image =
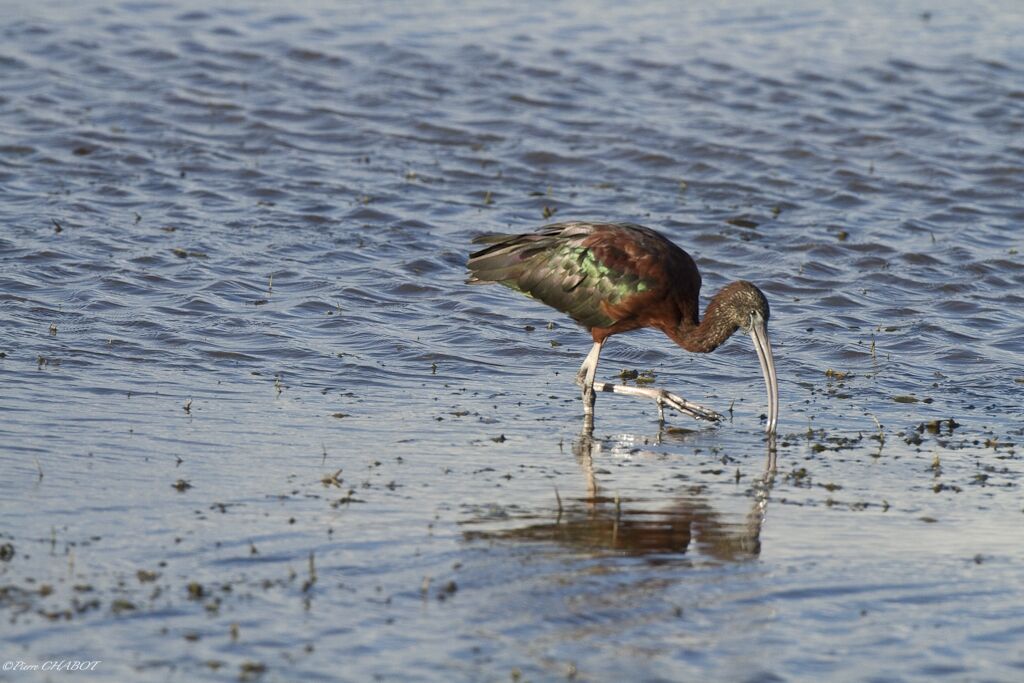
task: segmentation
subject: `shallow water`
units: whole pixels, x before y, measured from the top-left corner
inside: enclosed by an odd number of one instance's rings
[[[852,13],[801,2],[682,10],[670,4],[434,4],[416,8],[306,3],[293,10],[136,1],[110,5],[41,2],[7,8],[0,49],[0,483],[0,660],[37,665],[49,660],[102,660],[88,680],[731,680],[1016,681],[1024,677],[1024,502],[1021,498],[1024,370],[1024,179],[1024,18],[1015,3],[864,5]],[[654,331],[613,338],[599,372],[653,368],[658,383],[732,416],[716,429],[673,415],[661,430],[653,406],[624,397],[598,396],[595,436],[584,436],[573,375],[589,345],[588,336],[559,314],[502,288],[463,285],[470,238],[485,232],[533,230],[546,217],[633,220],[662,230],[696,257],[708,295],[730,279],[752,279],[768,293],[783,407],[775,470],[760,428],[765,396],[750,340],[738,337],[707,357],[683,353]],[[6,669],[0,680],[59,680],[61,674]]]

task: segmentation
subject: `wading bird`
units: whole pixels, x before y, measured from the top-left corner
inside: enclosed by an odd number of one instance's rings
[[[594,344],[577,374],[586,416],[592,416],[596,390],[651,398],[656,401],[663,420],[665,404],[697,419],[719,421],[722,416],[665,390],[594,382],[602,346],[610,335],[648,327],[659,329],[686,351],[705,353],[715,350],[739,328],[750,333],[761,365],[768,396],[767,434],[775,434],[778,415],[778,387],[767,329],[769,306],[764,294],[749,281],[731,282],[711,298],[703,318],[699,320],[698,299],[701,282],[699,271],[690,255],[653,229],[633,224],[567,222],[548,225],[538,232],[515,235],[485,235],[473,241],[490,245],[468,257],[469,284],[496,282],[526,294],[568,315],[591,332]]]

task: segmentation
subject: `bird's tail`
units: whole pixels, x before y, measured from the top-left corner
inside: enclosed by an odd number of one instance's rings
[[[532,233],[518,235],[496,234],[483,235],[473,239],[473,243],[490,245],[471,254],[467,263],[469,274],[467,284],[482,284],[496,282],[518,289],[517,284],[526,269],[530,267],[530,258],[548,249],[550,240],[550,235]]]

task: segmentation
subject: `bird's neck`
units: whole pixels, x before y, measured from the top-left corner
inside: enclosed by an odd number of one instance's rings
[[[713,351],[726,341],[739,327],[723,305],[727,298],[724,291],[712,298],[705,311],[703,319],[698,323],[692,320],[682,320],[677,327],[664,330],[669,337],[683,348],[690,352],[705,353]]]

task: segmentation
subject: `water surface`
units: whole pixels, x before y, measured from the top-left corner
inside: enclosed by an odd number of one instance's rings
[[[1022,395],[1024,388],[1024,180],[1024,18],[1015,3],[868,5],[832,9],[796,2],[681,9],[672,4],[500,4],[209,6],[187,1],[8,5],[0,45],[0,491],[0,649],[3,661],[103,660],[88,680],[454,680],[1017,681],[1024,675]],[[750,341],[740,335],[710,356],[687,355],[654,331],[615,337],[602,356],[601,377],[653,369],[657,383],[731,416],[717,429],[674,415],[660,427],[653,404],[600,395],[595,432],[585,434],[573,378],[590,338],[560,314],[502,288],[463,285],[470,239],[485,232],[526,231],[561,218],[631,220],[659,228],[695,256],[708,296],[731,279],[754,280],[769,296],[783,410],[774,469],[761,430],[765,395]],[[2,670],[0,680],[60,680],[58,673]]]

